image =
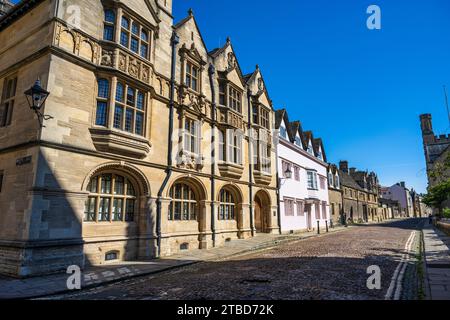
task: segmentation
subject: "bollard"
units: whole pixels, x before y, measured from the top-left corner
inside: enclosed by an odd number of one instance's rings
[[[327,220],[325,221],[326,225],[326,231],[328,234],[329,230],[328,225],[328,221]]]
[[[330,226],[332,230],[334,227],[333,221],[334,220],[330,219]]]
[[[320,221],[317,221],[317,233],[320,234]]]

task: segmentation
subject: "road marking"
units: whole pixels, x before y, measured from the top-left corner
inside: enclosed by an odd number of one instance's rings
[[[407,266],[410,259],[410,253],[412,245],[413,245],[416,233],[415,231],[412,231],[405,245],[405,252],[402,256],[401,260],[398,265],[391,280],[390,285],[385,297],[385,300],[399,300],[402,290],[402,282],[405,271]],[[395,293],[394,291],[395,288]]]

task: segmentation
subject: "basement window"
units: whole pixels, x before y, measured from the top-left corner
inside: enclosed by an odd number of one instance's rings
[[[119,252],[117,251],[110,251],[105,254],[105,261],[111,261],[118,260]]]
[[[183,251],[187,250],[189,249],[189,245],[188,243],[184,243],[180,245],[180,250]]]

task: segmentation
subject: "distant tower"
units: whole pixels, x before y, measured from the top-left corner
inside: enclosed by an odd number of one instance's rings
[[[13,3],[7,0],[0,0],[0,18],[8,12],[14,5]]]

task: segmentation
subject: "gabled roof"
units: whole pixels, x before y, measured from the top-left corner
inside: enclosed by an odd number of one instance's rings
[[[318,138],[313,140],[313,146],[315,150],[317,156],[319,152],[319,150],[321,150],[323,159],[323,161],[327,162],[327,159],[324,147],[323,142],[321,138]]]
[[[245,87],[247,80],[245,79],[243,74],[233,46],[229,37],[227,37],[227,40],[225,45],[220,48],[217,48],[209,52],[208,54],[213,60],[213,61],[219,56],[226,51],[227,48],[230,47],[234,56],[236,64],[236,67],[229,70],[223,71],[219,71],[219,73],[221,72],[227,74],[232,71],[232,70],[237,69],[238,76],[239,76],[243,86]]]
[[[338,170],[341,181],[341,184],[344,186],[361,191],[365,191],[359,185],[349,174],[344,172],[340,170]]]
[[[208,52],[208,50],[206,44],[202,35],[200,29],[196,20],[194,16],[193,11],[192,9],[189,9],[188,14],[189,15],[174,25],[173,27],[175,30],[179,29],[185,25],[185,24],[191,20],[193,20],[195,26],[199,35],[206,52]]]

